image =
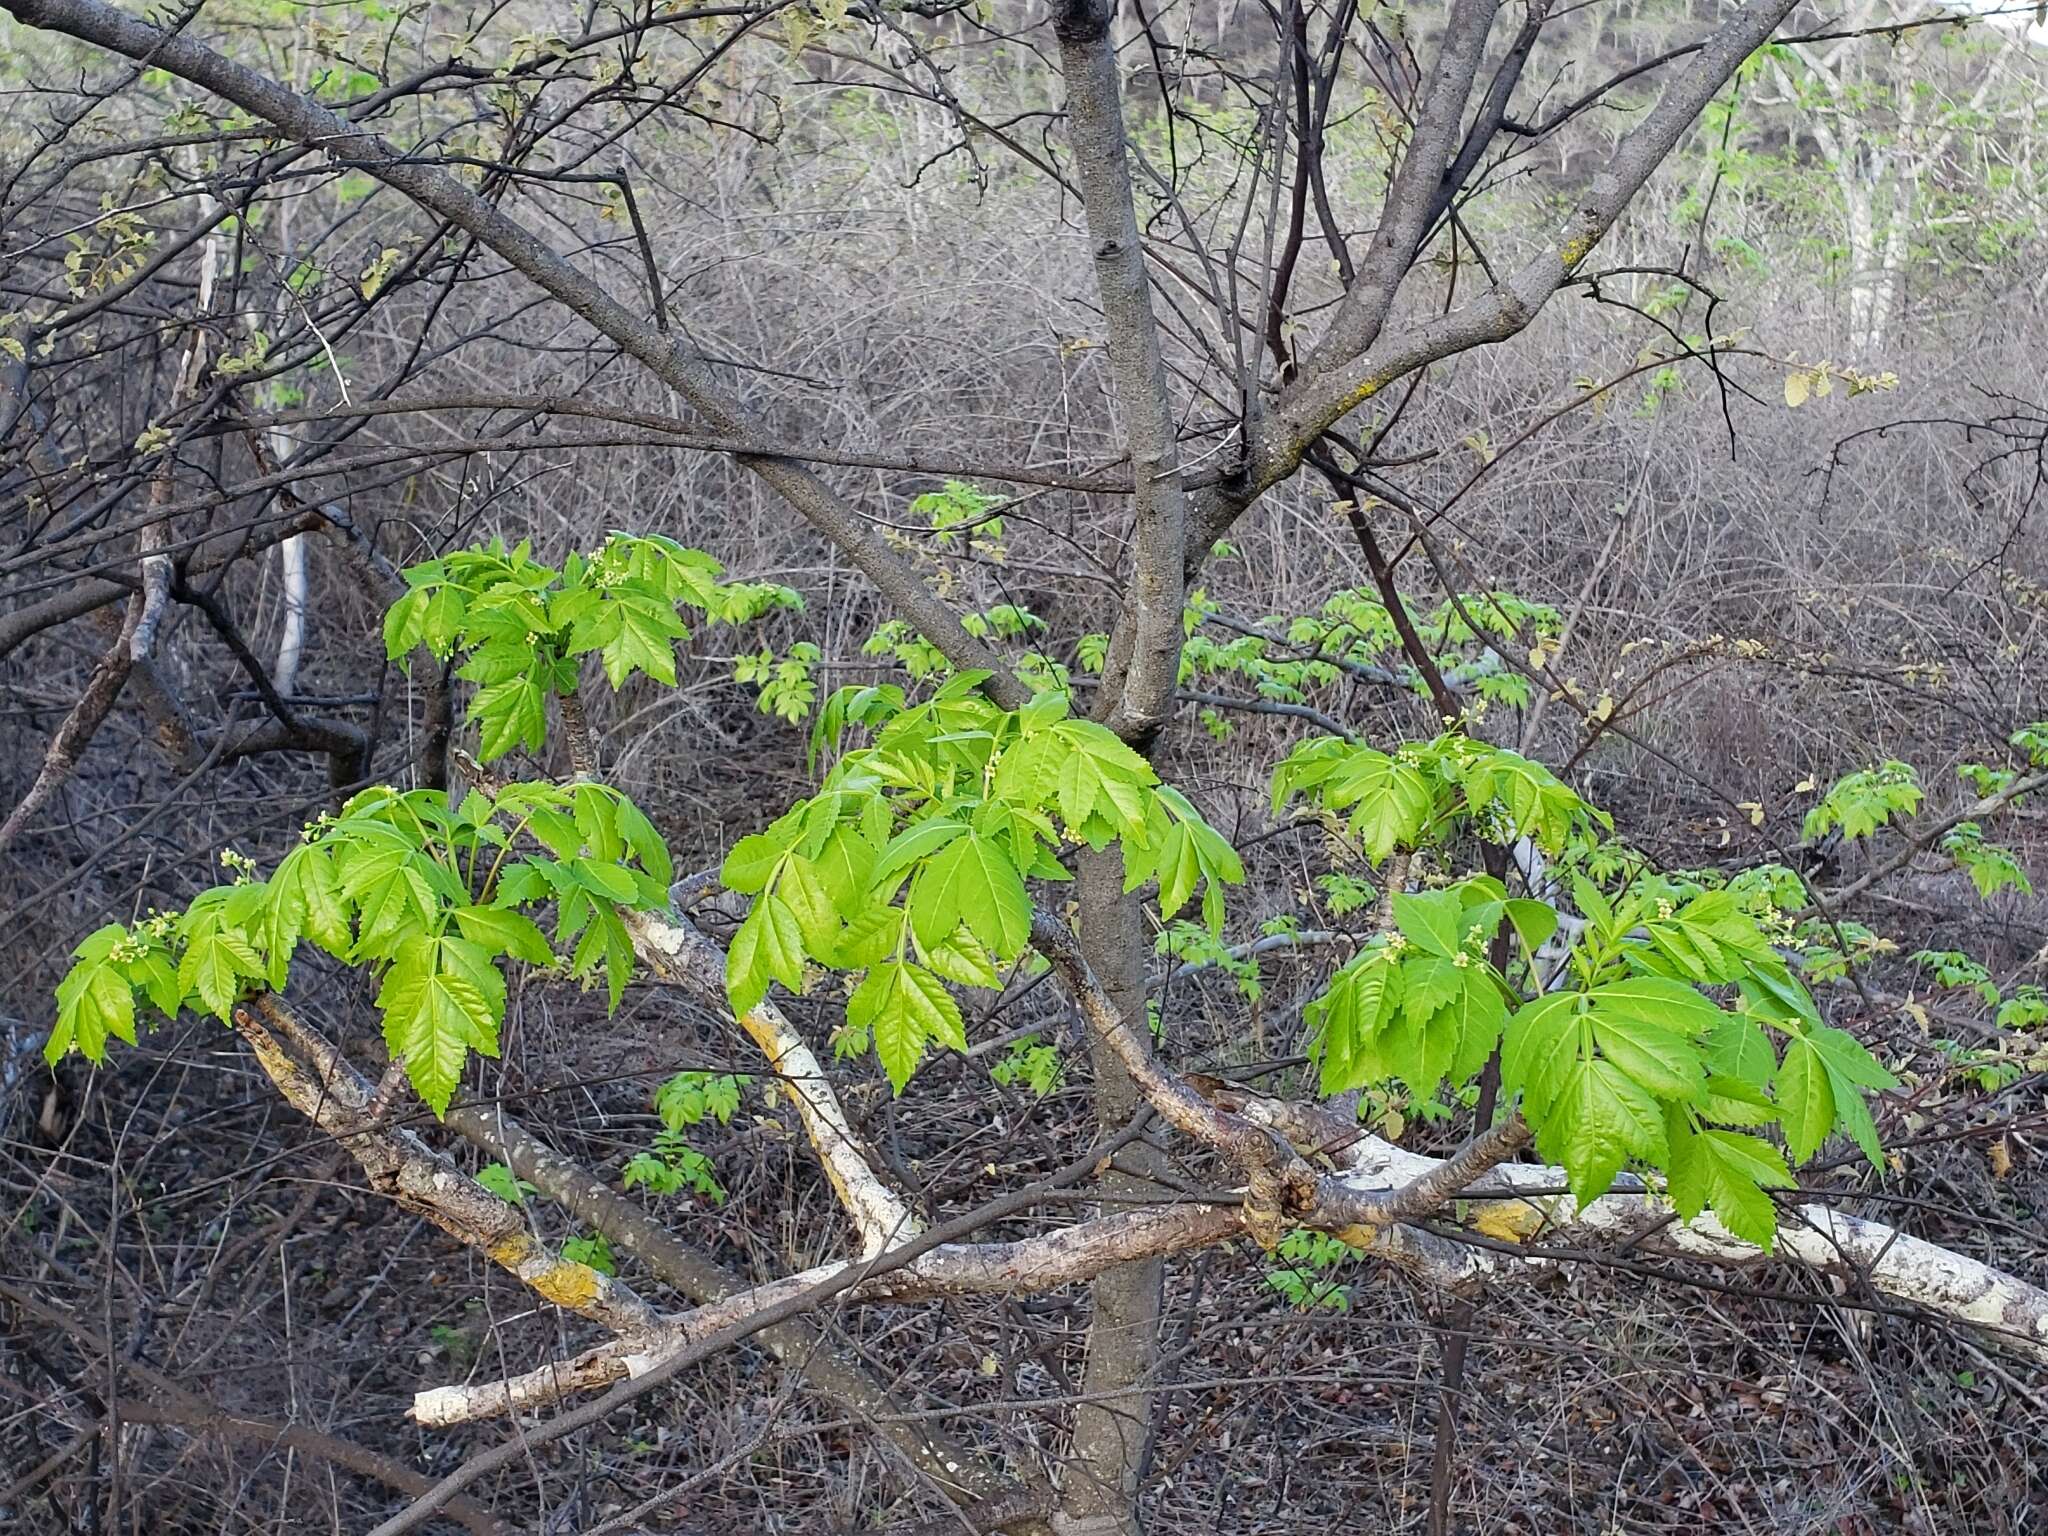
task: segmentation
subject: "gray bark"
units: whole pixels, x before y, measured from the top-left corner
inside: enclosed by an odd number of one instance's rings
[[[1113,633],[1095,715],[1128,742],[1148,749],[1171,715],[1182,636],[1188,513],[1177,453],[1178,430],[1168,389],[1134,198],[1114,36],[1114,0],[1064,0],[1052,13],[1067,92],[1068,137],[1089,231],[1123,433],[1132,473],[1135,534],[1132,581]],[[1105,1271],[1093,1284],[1091,1328],[1055,1527],[1067,1536],[1120,1536],[1138,1531],[1136,1507],[1152,1421],[1152,1379],[1158,1355],[1163,1259],[1151,1257]],[[1147,1044],[1144,966],[1148,947],[1136,895],[1124,893],[1120,856],[1108,852],[1084,858],[1079,871],[1082,952],[1126,1025]],[[1097,1123],[1106,1132],[1123,1126],[1142,1103],[1141,1090],[1118,1052],[1099,1030],[1089,1036]],[[1163,1153],[1141,1141],[1101,1178],[1106,1203],[1151,1190]]]
[[[1163,1258],[1154,1255],[1104,1271],[1091,1286],[1092,1315],[1081,1385],[1084,1400],[1076,1410],[1055,1528],[1064,1536],[1118,1536],[1137,1532],[1136,1505],[1152,1420],[1152,1379],[1158,1356]],[[1122,892],[1121,856],[1109,851],[1084,856],[1079,873],[1080,925],[1084,953],[1118,1012],[1146,1038],[1145,941],[1139,907]],[[1142,1102],[1139,1088],[1115,1050],[1099,1032],[1090,1032],[1089,1045],[1097,1126],[1107,1135],[1127,1124]],[[1155,1192],[1165,1156],[1156,1143],[1140,1139],[1120,1154],[1098,1183],[1106,1213],[1118,1209],[1116,1202]]]

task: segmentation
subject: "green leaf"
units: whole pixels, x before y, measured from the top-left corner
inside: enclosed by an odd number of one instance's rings
[[[1866,837],[1898,815],[1916,812],[1923,796],[1912,767],[1897,761],[1888,761],[1878,766],[1845,776],[1807,813],[1801,833],[1809,842],[1820,837],[1832,827],[1839,826],[1845,839]]]
[[[1384,1079],[1391,1074],[1378,1042],[1385,1022],[1399,1002],[1401,969],[1384,947],[1367,950],[1338,970],[1325,994],[1307,1005],[1303,1016],[1313,1031],[1310,1055],[1319,1065],[1323,1093],[1332,1094]]]
[[[560,1256],[567,1263],[580,1264],[605,1275],[616,1275],[616,1262],[609,1242],[600,1232],[570,1238],[561,1245]]]
[[[767,831],[743,837],[735,843],[722,863],[720,875],[722,885],[735,893],[753,895],[764,889],[773,875],[776,865],[795,843],[796,829],[793,821],[786,830],[780,821]]]
[[[1758,1089],[1769,1088],[1776,1071],[1777,1060],[1769,1039],[1755,1020],[1744,1014],[1724,1013],[1720,1021],[1698,1038],[1702,1058],[1709,1071],[1721,1077],[1735,1079]]]
[[[573,878],[591,892],[613,902],[631,906],[637,905],[640,889],[631,873],[615,864],[580,856],[569,860],[566,867]]]
[[[135,1044],[133,989],[116,962],[103,958],[81,960],[57,987],[58,1015],[44,1049],[45,1059],[53,1066],[74,1046],[94,1064],[105,1062],[109,1037]],[[125,938],[126,930],[114,924],[97,932],[77,953],[83,954],[93,941],[108,933]]]
[[[796,917],[805,949],[813,955],[830,955],[837,945],[841,924],[839,913],[817,866],[801,856],[792,856],[785,865],[776,886],[776,894],[787,903]]]
[[[1534,955],[1555,933],[1559,923],[1558,912],[1549,903],[1528,899],[1517,898],[1507,900],[1504,904],[1507,917],[1528,954]]]
[[[1778,1118],[1778,1108],[1760,1088],[1738,1078],[1709,1076],[1698,1099],[1698,1112],[1703,1119],[1724,1124],[1748,1126],[1764,1125]]]
[[[646,815],[627,797],[620,795],[616,797],[617,824],[620,833],[643,869],[658,883],[666,887],[673,879],[673,861],[665,842]]]
[[[1582,1207],[1606,1192],[1630,1155],[1661,1163],[1667,1155],[1664,1114],[1649,1093],[1610,1061],[1578,1061],[1567,1075],[1550,1117],[1538,1130],[1539,1143],[1565,1167],[1573,1197]]]
[[[634,954],[630,938],[615,909],[598,905],[593,911],[592,920],[579,941],[571,960],[571,974],[581,977],[593,976],[601,963],[606,977],[608,1011],[615,1012],[634,967]]]
[[[1731,1131],[1707,1130],[1699,1139],[1709,1149],[1709,1199],[1715,1214],[1733,1235],[1756,1244],[1767,1252],[1772,1249],[1776,1227],[1776,1211],[1765,1190],[1792,1186],[1794,1182],[1779,1151],[1761,1139]]]
[[[187,996],[196,995],[208,1010],[225,1021],[248,982],[265,978],[266,967],[246,935],[236,930],[211,924],[190,938],[178,967],[178,983]]]
[[[819,875],[837,909],[842,912],[856,909],[860,899],[869,890],[880,852],[855,822],[843,822],[834,827],[814,858]]]
[[[1436,891],[1425,893],[1395,893],[1392,903],[1392,912],[1396,926],[1405,938],[1428,953],[1447,957],[1458,953],[1461,947],[1464,907],[1456,892]]]
[[[1530,836],[1546,853],[1558,853],[1575,825],[1602,819],[1547,768],[1510,750],[1447,737],[1455,742],[1455,755],[1440,755],[1437,760],[1463,792],[1467,812],[1485,836],[1500,843],[1518,836]]]
[[[928,948],[920,944],[918,953],[928,967],[945,979],[961,984],[993,989],[1001,986],[1001,978],[987,950],[963,923],[956,928],[950,938],[942,944]]]
[[[1615,936],[1616,921],[1612,907],[1594,882],[1582,875],[1575,873],[1572,878],[1574,904],[1593,929],[1595,938],[1602,944],[1610,943]]]
[[[891,838],[880,855],[871,878],[876,885],[883,885],[914,864],[941,849],[968,831],[964,823],[946,818],[933,818],[911,825]]]
[[[1454,961],[1439,954],[1424,953],[1404,958],[1401,968],[1403,1013],[1410,1024],[1419,1024],[1457,999],[1465,990],[1470,967],[1459,967]]]
[[[992,783],[993,793],[997,799],[1035,808],[1046,805],[1058,792],[1063,765],[1073,747],[1051,731],[1041,731],[1024,737],[1010,746],[998,759]],[[1038,697],[1058,697],[1049,694]]]
[[[146,954],[127,966],[127,975],[132,984],[141,986],[153,1007],[167,1018],[175,1016],[183,1006],[184,994],[177,980],[176,967],[166,951],[160,947],[153,945]]]
[[[592,783],[578,783],[571,788],[570,797],[574,820],[584,846],[593,858],[607,864],[617,863],[625,850],[625,843],[619,829],[618,801],[608,788]]]
[[[457,1085],[469,1049],[496,1056],[500,1013],[475,978],[474,970],[444,941],[421,937],[407,941],[387,972],[376,1002],[383,1015],[386,1046],[394,1056],[403,1056],[408,1078],[437,1116],[443,1115]]]
[[[348,909],[329,850],[319,843],[303,844],[288,853],[269,882],[274,899],[288,899],[294,903],[300,931],[337,959],[346,955],[353,943]]]
[[[1765,1189],[1789,1187],[1794,1183],[1779,1151],[1761,1139],[1735,1132],[1716,1130],[1697,1132],[1671,1124],[1667,1189],[1677,1210],[1687,1221],[1695,1220],[1708,1205],[1728,1232],[1769,1252],[1773,1246],[1777,1223],[1775,1208]]]
[[[1887,1090],[1898,1086],[1898,1081],[1851,1034],[1831,1026],[1810,1028],[1804,1040],[1819,1055],[1825,1065],[1838,1123],[1847,1131],[1874,1168],[1883,1169],[1884,1161],[1876,1126],[1866,1104],[1862,1089]]]
[[[1532,1125],[1542,1119],[1563,1087],[1569,1071],[1577,1059],[1577,1042],[1582,1001],[1578,994],[1560,993],[1547,996],[1517,1010],[1507,1020],[1503,1031],[1502,1082],[1505,1091],[1521,1093]]]
[[[1593,1033],[1602,1055],[1652,1095],[1662,1098],[1691,1099],[1703,1088],[1705,1077],[1699,1046],[1685,1035],[1619,1011],[1596,1007],[1592,1013]]]
[[[908,962],[891,962],[873,967],[847,1002],[847,1022],[856,1030],[871,1031],[876,1049],[894,1090],[900,1093],[918,1065],[927,1042],[935,1040],[958,1050],[965,1050],[964,1025],[956,1003],[935,974]]]
[[[1776,1097],[1787,1145],[1793,1160],[1802,1163],[1812,1157],[1824,1143],[1836,1120],[1835,1098],[1825,1059],[1811,1041],[1800,1036],[1789,1041],[1776,1078]]]
[[[382,629],[387,659],[397,660],[405,656],[421,643],[425,636],[427,607],[430,595],[425,589],[415,588],[405,594],[386,611]]]
[[[1127,837],[1142,837],[1145,821],[1144,788],[1157,782],[1149,764],[1107,729],[1091,721],[1070,719],[1059,722],[1046,733],[1063,744],[1067,752],[1060,764],[1057,785],[1058,808],[1069,832],[1078,836],[1091,817],[1099,815]]]
[[[1833,1026],[1819,1025],[1808,1029],[1805,1038],[1823,1058],[1831,1076],[1843,1083],[1862,1088],[1888,1090],[1899,1087],[1899,1080],[1878,1061],[1853,1035]]]
[[[674,641],[687,637],[688,630],[667,602],[633,591],[613,591],[595,618],[577,628],[570,644],[576,654],[599,649],[605,675],[616,691],[635,669],[671,687],[676,684]]]
[[[522,914],[497,908],[472,906],[454,908],[453,916],[464,937],[494,953],[507,953],[531,965],[546,966],[552,963],[554,956],[545,936],[533,922]]]
[[[352,961],[389,957],[405,936],[426,931],[439,904],[433,887],[415,864],[422,857],[401,837],[386,843],[381,837],[376,842],[344,846],[337,857],[338,886],[348,899],[358,907],[358,934],[346,957]]]
[[[1351,764],[1330,780],[1324,791],[1326,802],[1334,810],[1350,809],[1349,827],[1374,865],[1378,865],[1398,846],[1413,846],[1426,827],[1435,805],[1428,781],[1419,769],[1381,753],[1360,748]]]
[[[431,592],[426,601],[421,622],[424,638],[434,653],[442,658],[448,656],[460,637],[466,613],[466,607],[461,593],[451,586],[441,586]]]
[[[1491,975],[1475,966],[1467,972],[1467,985],[1448,1011],[1458,1028],[1458,1044],[1444,1072],[1452,1083],[1462,1085],[1478,1073],[1501,1042],[1507,1011],[1505,1002]]]
[[[481,729],[480,756],[486,763],[497,759],[519,747],[535,753],[544,745],[546,733],[545,695],[534,673],[526,673],[480,689],[472,701],[470,713]]]
[[[763,1002],[770,980],[780,981],[791,993],[803,991],[803,956],[802,933],[795,915],[787,904],[772,893],[759,897],[734,937],[727,956],[726,986],[735,1014],[745,1014]]]
[[[1799,1020],[1817,1028],[1823,1022],[1809,993],[1774,956],[1773,963],[1755,966],[1738,983],[1738,988],[1749,1011],[1756,1016],[1796,1028]]]
[[[487,1191],[509,1204],[524,1204],[527,1194],[534,1192],[535,1186],[517,1177],[504,1163],[492,1162],[479,1169],[475,1176],[476,1182]]]
[[[1175,826],[1156,850],[1155,870],[1159,881],[1159,904],[1162,917],[1170,920],[1185,906],[1201,876],[1196,849],[1185,827]],[[1143,879],[1144,866],[1134,861],[1127,861],[1126,888],[1132,887],[1134,876]]]
[[[1625,1018],[1691,1037],[1717,1027],[1725,1015],[1722,1010],[1687,984],[1666,978],[1646,975],[1608,983],[1590,989],[1587,996],[1603,1015]]]
[[[860,914],[842,930],[830,961],[839,968],[852,969],[875,965],[897,953],[903,945],[907,915],[902,908],[884,905],[870,908]]]
[[[1031,922],[1030,902],[1022,878],[999,842],[971,832],[949,841],[926,862],[913,887],[909,908],[912,924],[920,943],[928,948],[945,943],[955,927],[963,921],[978,940],[1002,963],[1015,958],[1028,942]]]

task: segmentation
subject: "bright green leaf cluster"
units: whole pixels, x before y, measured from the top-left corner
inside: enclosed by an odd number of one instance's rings
[[[812,674],[822,658],[819,648],[809,641],[796,642],[780,658],[766,646],[758,653],[737,657],[734,668],[735,681],[757,686],[759,710],[796,725],[809,715],[818,691]]]
[[[1474,876],[1442,889],[1393,898],[1394,932],[1381,936],[1336,973],[1326,994],[1307,1008],[1324,1093],[1401,1080],[1419,1100],[1433,1097],[1444,1080],[1461,1088],[1499,1048],[1503,1090],[1517,1095],[1543,1155],[1565,1167],[1575,1199],[1596,1199],[1630,1163],[1662,1170],[1673,1205],[1688,1221],[1709,1207],[1731,1232],[1767,1247],[1776,1228],[1769,1191],[1792,1183],[1785,1152],[1802,1162],[1836,1131],[1850,1135],[1875,1163],[1882,1156],[1864,1094],[1897,1083],[1849,1034],[1825,1024],[1756,915],[1735,890],[1691,887],[1646,875],[1612,898],[1582,875],[1571,882],[1581,921],[1559,971],[1534,964],[1559,922],[1548,903],[1512,898],[1490,877]],[[1488,960],[1504,922],[1516,937],[1504,969]],[[1702,988],[1733,987],[1740,1006],[1725,1009]],[[1523,989],[1546,975],[1549,990],[1527,999]],[[1785,1150],[1757,1133],[1778,1126]]]
[[[605,785],[514,784],[493,797],[474,791],[454,806],[440,791],[373,788],[354,796],[337,817],[321,819],[263,882],[245,878],[201,893],[181,915],[156,915],[132,929],[114,924],[90,936],[75,952],[77,963],[58,988],[58,1018],[46,1051],[52,1062],[73,1048],[101,1062],[109,1037],[134,1043],[136,991],[166,1018],[188,1007],[226,1019],[237,999],[256,989],[282,990],[301,941],[380,977],[377,1000],[388,1046],[428,1105],[444,1112],[470,1051],[495,1057],[505,1008],[504,957],[563,969],[582,980],[604,977],[614,1007],[634,962],[621,910],[665,907],[673,867],[663,841],[632,801]],[[552,940],[528,915],[547,906],[556,914]],[[519,853],[522,838],[538,851]]]
[[[423,643],[438,660],[462,655],[458,676],[476,685],[469,712],[481,733],[481,757],[488,762],[518,748],[535,752],[545,743],[548,697],[577,692],[579,658],[595,653],[615,691],[636,672],[672,686],[677,680],[674,645],[691,634],[678,610],[690,607],[713,621],[741,623],[779,607],[802,606],[797,593],[774,584],[720,583],[721,567],[712,557],[664,538],[615,534],[595,554],[574,554],[558,569],[533,560],[530,543],[460,551],[408,568],[403,574],[409,590],[386,613],[383,630],[387,654],[396,660]]]
[[[657,1135],[652,1151],[640,1151],[629,1158],[621,1172],[621,1186],[628,1191],[643,1187],[653,1194],[667,1196],[690,1190],[714,1204],[723,1204],[727,1192],[717,1178],[714,1164],[708,1155],[690,1146],[674,1133],[665,1130]]]
[[[816,794],[732,849],[721,871],[727,888],[756,898],[728,950],[727,988],[736,1011],[759,1005],[773,982],[800,993],[811,966],[864,973],[849,997],[843,1046],[872,1045],[899,1091],[931,1044],[965,1049],[964,1022],[947,983],[994,989],[1028,946],[1034,914],[1027,881],[1069,879],[1056,853],[1064,841],[1122,849],[1127,889],[1157,879],[1162,913],[1171,918],[1201,890],[1203,912],[1213,928],[1223,921],[1221,886],[1244,878],[1237,854],[1182,795],[1161,784],[1145,760],[1097,723],[1069,717],[1067,695],[1047,691],[1016,712],[1001,710],[976,690],[984,674],[960,674],[915,706],[895,687],[842,688],[822,710],[812,747],[835,748],[856,725],[872,733],[872,745],[843,753]]]
[[[1266,1286],[1282,1295],[1291,1305],[1304,1310],[1349,1311],[1352,1303],[1351,1288],[1333,1278],[1339,1268],[1362,1257],[1360,1250],[1332,1235],[1299,1228],[1282,1239],[1275,1253],[1285,1263],[1266,1272]]]
[[[1225,945],[1218,931],[1207,925],[1178,920],[1166,923],[1155,940],[1155,954],[1171,957],[1188,965],[1211,968],[1231,978],[1240,994],[1250,1003],[1256,1003],[1263,993],[1258,962],[1252,955],[1237,953]]]
[[[991,1078],[1004,1086],[1025,1085],[1037,1096],[1042,1098],[1051,1093],[1060,1081],[1063,1069],[1058,1046],[1040,1040],[1034,1033],[1012,1042],[1004,1057],[991,1068]]]
[[[1405,745],[1392,754],[1332,737],[1311,738],[1297,747],[1272,775],[1272,804],[1276,815],[1297,797],[1305,797],[1325,811],[1345,818],[1349,832],[1375,865],[1396,850],[1438,845],[1463,829],[1501,845],[1526,836],[1549,854],[1558,852],[1573,835],[1589,835],[1612,824],[1541,764],[1453,731],[1426,743]]]
[[[1944,989],[1973,991],[1994,1013],[1995,1023],[2003,1030],[2029,1029],[2048,1022],[2048,991],[2034,983],[2019,984],[2009,994],[2003,990],[1984,965],[1961,951],[1920,951],[1910,957],[1913,963],[1930,973]]]
[[[1304,1017],[1314,1031],[1311,1048],[1325,1095],[1399,1078],[1420,1098],[1432,1098],[1445,1078],[1461,1085],[1480,1070],[1499,1043],[1509,995],[1504,980],[1487,961],[1488,945],[1511,909],[1501,884],[1479,875],[1440,891],[1394,896],[1395,931],[1373,943],[1336,972],[1326,993],[1307,1006]],[[1527,923],[1531,949],[1542,944],[1555,924],[1555,913],[1538,902],[1513,902],[1517,924]]]
[[[624,1189],[644,1188],[653,1194],[667,1196],[690,1190],[718,1205],[727,1197],[709,1156],[688,1144],[685,1132],[709,1119],[728,1125],[740,1106],[742,1092],[753,1080],[747,1076],[690,1070],[678,1073],[666,1080],[656,1093],[655,1108],[663,1124],[650,1149],[635,1153],[623,1167],[621,1181]]]
[[[689,1070],[672,1075],[656,1092],[655,1108],[666,1129],[679,1133],[710,1118],[720,1125],[729,1124],[740,1105],[742,1091],[753,1082],[750,1076]]]
[[[911,514],[927,519],[941,547],[955,545],[964,531],[969,535],[970,548],[1000,557],[1004,522],[995,509],[1006,504],[1007,497],[984,491],[968,482],[952,480],[940,491],[924,493],[910,503]]]
[[[1983,841],[1982,830],[1977,822],[1966,821],[1959,824],[1943,838],[1942,847],[1969,875],[1980,896],[1988,899],[2002,889],[2015,889],[2027,896],[2034,894],[2031,881],[2010,849]]]
[[[1801,835],[1811,842],[1838,826],[1845,840],[1865,837],[1900,816],[1916,812],[1924,796],[1911,766],[1891,759],[1876,767],[1849,774],[1835,784],[1806,815]]]
[[[568,1262],[582,1264],[608,1276],[617,1274],[616,1259],[608,1240],[599,1232],[570,1238],[561,1245],[561,1257]]]
[[[914,681],[925,681],[950,676],[952,665],[943,652],[912,625],[902,620],[888,620],[876,628],[862,644],[862,654],[871,657],[888,657],[900,664]],[[1047,629],[1043,620],[1022,606],[1006,603],[962,615],[962,629],[977,638],[1021,641]],[[1036,671],[1049,679],[1065,676],[1063,667],[1034,651],[1023,658],[1017,670],[1025,677]]]
[[[1182,685],[1228,679],[1246,684],[1262,697],[1300,703],[1311,690],[1336,684],[1347,667],[1381,668],[1419,693],[1428,692],[1421,675],[1400,659],[1403,645],[1393,615],[1376,595],[1363,589],[1340,590],[1325,601],[1316,615],[1267,616],[1253,633],[1216,623],[1217,606],[1199,589],[1190,594],[1184,617],[1186,636],[1179,673]],[[1455,686],[1466,686],[1485,700],[1521,705],[1529,700],[1529,680],[1500,661],[1493,642],[1516,638],[1518,626],[1525,640],[1554,641],[1562,625],[1557,610],[1504,593],[1469,593],[1459,600],[1485,633],[1476,633],[1450,601],[1426,613],[1410,610],[1408,616],[1443,676]]]

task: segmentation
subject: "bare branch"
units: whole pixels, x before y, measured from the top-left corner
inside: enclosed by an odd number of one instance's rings
[[[262,994],[233,1014],[235,1026],[285,1100],[340,1143],[363,1168],[372,1188],[486,1256],[546,1300],[621,1333],[644,1333],[658,1325],[659,1314],[618,1278],[551,1253],[533,1237],[519,1208],[491,1194],[409,1131],[376,1124],[370,1113],[375,1091],[336,1050],[273,994]]]
[[[711,365],[682,338],[632,314],[516,220],[427,160],[406,153],[327,108],[181,34],[172,33],[95,0],[5,0],[6,9],[22,24],[69,35],[160,69],[215,93],[272,124],[285,136],[387,184],[482,243],[675,389],[719,433],[746,441],[758,438],[760,429],[748,411],[714,376]],[[989,647],[966,632],[952,608],[924,585],[917,573],[871,533],[862,517],[807,468],[785,459],[747,453],[738,457],[839,548],[957,668],[988,670],[990,695],[1006,707],[1019,707],[1031,694]]]

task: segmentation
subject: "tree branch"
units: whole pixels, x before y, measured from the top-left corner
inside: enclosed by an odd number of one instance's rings
[[[233,1011],[233,1022],[266,1074],[289,1103],[335,1140],[362,1166],[371,1187],[487,1257],[546,1300],[620,1333],[643,1334],[658,1326],[660,1314],[619,1279],[550,1252],[533,1237],[519,1208],[491,1194],[412,1132],[379,1124],[373,1115],[374,1089],[336,1050],[274,994],[265,993]]]
[[[1666,158],[1717,91],[1793,7],[1796,0],[1749,0],[1742,10],[1699,46],[1689,68],[1670,84],[1640,124],[1625,136],[1542,251],[1511,276],[1468,304],[1367,342],[1374,329],[1357,318],[1346,320],[1340,345],[1318,348],[1315,361],[1283,392],[1276,408],[1261,421],[1250,462],[1236,484],[1205,492],[1190,549],[1206,549],[1265,490],[1292,475],[1322,433],[1399,378],[1455,354],[1506,339],[1526,327],[1559,287],[1567,282],[1655,169]],[[1354,316],[1370,317],[1362,302]],[[1346,355],[1353,343],[1364,350]]]
[[[1499,0],[1454,0],[1421,109],[1400,165],[1388,189],[1375,235],[1358,267],[1356,279],[1308,361],[1307,374],[1327,370],[1374,344],[1436,212],[1436,202],[1485,46],[1499,8]]]
[[[667,1285],[700,1304],[716,1302],[747,1288],[741,1277],[680,1240],[632,1200],[607,1187],[579,1165],[547,1146],[498,1105],[458,1105],[447,1112],[446,1125],[602,1235]],[[923,1420],[905,1416],[891,1392],[855,1358],[832,1344],[807,1322],[793,1319],[763,1330],[757,1341],[818,1395],[871,1424],[957,1504],[970,1505],[1015,1494],[1017,1484],[992,1465]]]
[[[858,1141],[821,1063],[793,1024],[772,1001],[765,1001],[736,1020],[761,1050],[776,1081],[792,1103],[833,1188],[854,1223],[864,1260],[915,1235],[923,1226],[906,1202],[877,1174]],[[725,985],[725,952],[685,918],[674,912],[665,914],[625,913],[625,922],[637,955],[659,979],[684,987],[720,1011],[730,1011]]]
[[[23,25],[73,36],[208,90],[270,123],[292,141],[326,153],[331,160],[382,181],[486,246],[672,387],[718,432],[732,438],[758,441],[761,429],[746,408],[714,376],[711,365],[682,338],[636,316],[517,221],[429,161],[414,157],[289,88],[198,43],[95,0],[0,0],[0,4]],[[953,608],[926,587],[917,573],[870,532],[863,518],[810,470],[787,459],[743,453],[737,457],[837,546],[897,609],[958,668],[990,671],[987,690],[1004,708],[1020,707],[1031,695],[992,649],[966,632]]]

